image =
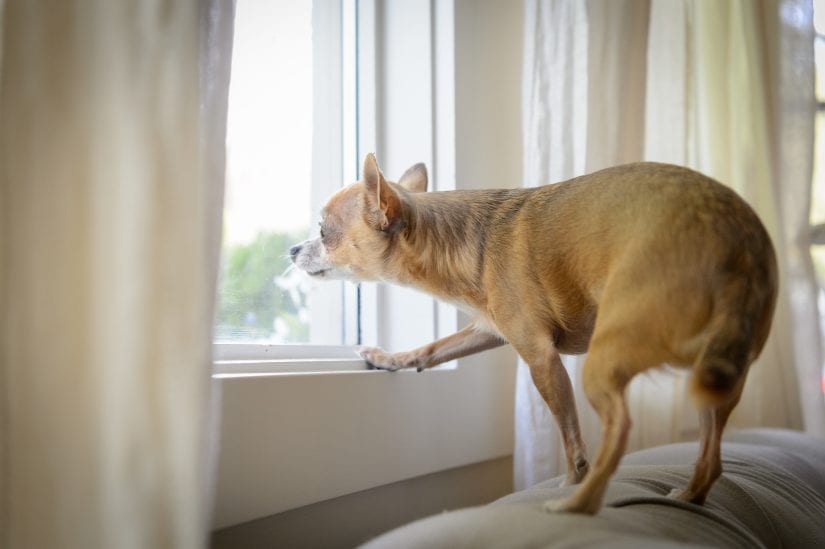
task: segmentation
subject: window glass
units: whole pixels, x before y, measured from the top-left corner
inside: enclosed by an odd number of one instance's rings
[[[241,0],[237,2],[227,125],[227,157],[223,243],[215,337],[217,342],[302,343],[318,340],[317,334],[311,338],[311,314],[308,299],[310,280],[292,267],[287,253],[290,246],[307,238],[315,229],[317,215],[312,206],[313,118],[313,55],[312,2],[287,0]],[[340,330],[333,330],[327,343],[340,343]]]

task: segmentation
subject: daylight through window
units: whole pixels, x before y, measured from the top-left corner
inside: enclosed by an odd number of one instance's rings
[[[313,146],[315,116],[331,116],[329,108],[319,114],[314,112],[314,92],[317,86],[340,89],[340,78],[315,82],[313,64],[330,61],[317,56],[340,58],[340,38],[313,31],[313,2],[241,0],[237,2],[227,129],[227,161],[222,258],[215,332],[216,342],[342,344],[342,285],[335,283],[319,292],[310,291],[310,279],[290,266],[287,249],[317,230],[317,194],[326,190],[313,183],[313,157],[319,153]],[[340,130],[336,136],[319,136],[326,142],[341,142]],[[326,184],[340,187],[340,177]],[[341,125],[331,120],[330,129]]]

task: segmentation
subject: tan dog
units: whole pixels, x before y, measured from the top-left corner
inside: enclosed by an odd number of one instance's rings
[[[554,510],[594,513],[599,509],[609,479],[624,452],[630,423],[624,392],[629,381],[640,372],[665,363],[692,368],[692,389],[701,410],[701,452],[688,487],[670,495],[700,504],[721,472],[720,438],[728,416],[739,400],[748,368],[762,348],[770,329],[777,290],[777,266],[770,238],[753,210],[730,189],[696,172],[673,165],[642,163],[619,166],[553,185],[510,190],[426,192],[427,176],[423,164],[415,165],[395,183],[386,181],[372,155],[366,156],[362,181],[339,190],[323,208],[320,237],[291,248],[293,263],[318,278],[387,281],[412,286],[462,306],[475,315],[477,322],[453,335],[409,352],[389,353],[377,348],[360,348],[366,361],[381,369],[424,368],[510,342],[529,366],[532,378],[550,408],[564,437],[570,484],[584,480],[570,498],[546,505]],[[597,458],[589,468],[580,434],[571,383],[558,353],[585,353],[583,386],[604,427]]]

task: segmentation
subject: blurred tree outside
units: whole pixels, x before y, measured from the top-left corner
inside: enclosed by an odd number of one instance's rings
[[[278,343],[297,343],[308,342],[309,330],[307,302],[307,278],[291,265],[288,254],[289,247],[306,239],[307,231],[295,232],[260,232],[251,243],[231,245],[224,247],[219,280],[219,300],[216,318],[215,340],[219,342],[236,341]]]

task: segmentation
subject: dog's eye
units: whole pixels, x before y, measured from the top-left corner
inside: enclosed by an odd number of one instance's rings
[[[321,239],[323,239],[325,235],[324,229],[322,227],[320,230],[320,235]]]

